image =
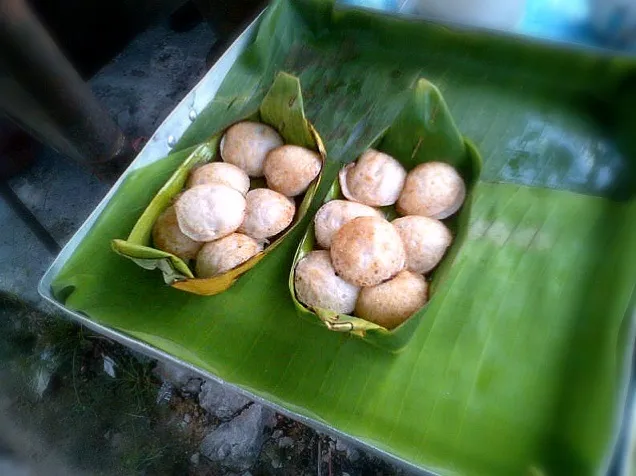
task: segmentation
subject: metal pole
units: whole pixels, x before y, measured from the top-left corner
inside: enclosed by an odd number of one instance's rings
[[[71,157],[86,164],[99,174],[107,176],[116,173],[129,158],[130,147],[123,133],[100,105],[89,88],[62,53],[28,5],[22,0],[0,0],[0,107],[14,120],[46,144]]]

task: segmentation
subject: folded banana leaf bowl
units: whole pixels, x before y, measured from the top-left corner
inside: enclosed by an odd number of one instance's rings
[[[419,164],[431,161],[439,161],[455,166],[466,185],[466,197],[460,211],[446,222],[454,234],[453,246],[433,274],[428,296],[429,301],[435,294],[444,274],[448,271],[466,236],[469,221],[473,188],[478,179],[481,168],[481,159],[473,144],[461,136],[438,89],[425,79],[419,79],[413,89],[403,109],[390,127],[371,143],[369,147],[386,153],[395,158],[409,171]],[[408,343],[419,322],[425,316],[427,305],[421,308],[395,329],[390,330],[382,326],[351,315],[342,314],[326,309],[307,307],[297,299],[295,291],[295,265],[311,251],[319,248],[315,242],[315,226],[311,222],[297,250],[289,278],[290,294],[301,317],[323,325],[329,330],[349,333],[381,348],[391,351],[399,351]],[[341,191],[339,181],[335,179],[322,203],[345,198]],[[388,219],[396,218],[397,214],[393,206],[380,209]]]
[[[130,259],[144,269],[160,269],[166,283],[178,289],[200,295],[213,295],[225,291],[243,274],[247,272],[276,247],[306,213],[320,181],[320,175],[311,184],[304,194],[298,207],[293,225],[265,249],[233,269],[219,275],[207,278],[195,278],[191,270],[183,260],[173,254],[151,247],[151,236],[154,223],[171,202],[182,190],[189,175],[195,167],[215,160],[221,155],[218,151],[223,133],[218,133],[193,151],[159,191],[137,222],[126,240],[114,239],[112,243],[113,250],[119,254]],[[277,78],[261,105],[258,112],[247,116],[242,120],[259,122],[269,125],[278,131],[287,144],[303,147],[319,152],[324,165],[325,152],[321,139],[311,124],[305,119],[302,96],[298,79],[282,72]]]
[[[490,32],[462,30],[355,9],[341,9],[324,0],[276,0],[258,20],[218,90],[168,155],[134,167],[67,246],[42,282],[42,293],[77,318],[102,327],[105,332],[223,380],[297,418],[354,440],[429,473],[445,475],[593,475],[605,473],[621,450],[618,441],[630,377],[634,337],[634,292],[636,281],[636,59],[570,48]],[[370,145],[386,151],[410,169],[422,161],[445,160],[457,166],[470,192],[464,206],[448,224],[455,242],[432,276],[430,302],[394,331],[352,327],[345,332],[330,332],[325,326],[350,320],[347,316],[321,316],[296,302],[289,281],[297,257],[311,249],[311,220],[320,206],[339,192],[332,187],[341,168],[357,159]],[[281,71],[299,80],[306,119],[314,126],[327,152],[321,177],[302,217],[245,273],[203,297],[174,288],[194,281],[170,256],[127,254],[139,263],[113,254],[110,241],[126,239],[134,253],[149,245],[149,224],[183,186],[188,166],[215,157],[217,137],[230,125],[258,112]],[[163,285],[160,272],[142,269],[157,264],[173,284]],[[140,229],[135,227],[149,210],[154,214]]]

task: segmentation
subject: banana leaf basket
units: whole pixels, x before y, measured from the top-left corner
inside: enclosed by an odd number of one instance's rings
[[[481,158],[473,144],[461,135],[454,122],[439,90],[425,79],[419,79],[413,89],[403,109],[391,125],[367,146],[387,153],[396,158],[408,171],[420,163],[435,160],[441,160],[452,165],[457,169],[467,185],[467,198],[459,213],[446,223],[454,234],[454,243],[433,276],[428,299],[433,299],[446,271],[450,268],[467,235],[474,185],[478,179],[481,168]],[[326,309],[310,309],[297,300],[294,288],[295,265],[308,253],[317,248],[313,221],[308,227],[295,255],[289,278],[289,290],[299,315],[303,318],[323,325],[329,330],[349,333],[381,348],[394,352],[399,351],[407,345],[427,311],[426,305],[395,329],[389,330],[381,326],[354,316],[339,314]],[[337,199],[343,199],[338,179],[335,179],[322,203]],[[389,220],[397,216],[394,207],[384,207],[382,211]]]
[[[159,216],[183,188],[189,174],[196,166],[219,159],[218,151],[223,132],[219,132],[196,148],[179,167],[155,196],[137,222],[126,240],[116,239],[112,240],[112,247],[115,252],[130,259],[144,269],[158,269],[162,272],[164,281],[177,289],[201,295],[214,295],[226,290],[243,274],[247,272],[284,240],[287,235],[305,215],[320,182],[320,176],[314,180],[302,197],[292,224],[287,230],[265,249],[237,267],[221,275],[208,278],[195,278],[191,270],[183,260],[173,254],[153,248],[151,241],[152,227]],[[313,127],[306,119],[304,113],[302,95],[298,79],[285,73],[280,73],[262,102],[258,111],[246,116],[241,120],[259,121],[276,129],[287,143],[318,151],[324,163],[325,153],[322,141]]]

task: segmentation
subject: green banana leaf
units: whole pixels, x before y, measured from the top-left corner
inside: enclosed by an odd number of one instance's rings
[[[217,133],[205,143],[198,146],[173,174],[155,196],[137,222],[126,240],[113,239],[111,246],[116,253],[130,259],[142,268],[151,270],[158,269],[162,272],[165,283],[184,291],[202,295],[213,295],[225,291],[242,275],[250,270],[268,253],[274,250],[306,213],[320,181],[321,175],[313,182],[305,193],[296,215],[293,225],[264,250],[235,268],[221,275],[209,278],[196,278],[185,262],[175,255],[152,248],[151,237],[153,225],[162,212],[171,204],[175,196],[181,192],[192,169],[198,165],[217,157],[220,140],[224,133]],[[287,143],[302,146],[319,152],[324,162],[326,154],[321,140],[314,128],[305,118],[301,89],[298,79],[286,73],[279,73],[257,112],[244,117],[243,120],[261,121],[277,129]]]
[[[368,146],[392,155],[409,170],[421,163],[434,160],[441,160],[454,166],[463,177],[467,187],[467,198],[459,213],[446,221],[454,236],[454,241],[445,258],[432,275],[429,299],[434,299],[435,291],[439,286],[466,238],[472,201],[471,193],[478,179],[481,168],[481,159],[473,145],[461,136],[438,89],[425,79],[420,79],[414,88],[411,97],[392,125]],[[314,222],[309,226],[297,250],[289,276],[289,290],[299,315],[308,320],[323,325],[331,331],[351,333],[372,344],[393,352],[401,350],[409,342],[421,319],[425,319],[428,304],[395,329],[390,330],[366,320],[320,308],[309,309],[296,299],[294,284],[295,268],[298,261],[315,248]],[[337,178],[322,203],[343,198]],[[388,219],[394,218],[397,214],[394,207],[382,207]]]
[[[322,181],[310,211],[284,242],[226,292],[206,299],[157,284],[157,276],[110,252],[110,239],[126,236],[156,193],[192,150],[179,152],[130,174],[53,283],[53,292],[65,305],[103,324],[165,351],[302,416],[322,422],[408,462],[442,475],[601,474],[607,469],[622,412],[633,343],[636,254],[636,114],[636,61],[480,32],[470,32],[358,10],[334,10],[331,2],[315,0],[276,0],[261,18],[255,40],[229,72],[215,99],[180,140],[179,149],[196,145],[258,107],[279,70],[300,77],[307,117],[320,132],[329,154]],[[407,347],[397,354],[386,353],[350,335],[332,333],[298,318],[287,284],[294,254],[316,208],[327,193],[341,165],[356,158],[403,111],[410,89],[423,76],[438,86],[460,131],[477,145],[485,163],[475,188],[466,238]]]
[[[171,284],[176,281],[195,277],[185,262],[173,254],[152,248],[151,236],[154,223],[164,210],[171,204],[173,197],[180,193],[186,182],[191,169],[198,165],[209,161],[215,156],[219,141],[218,135],[209,142],[198,146],[186,159],[154,197],[133,228],[127,240],[116,239],[112,240],[112,247],[115,252],[133,261],[143,268],[151,270],[158,269],[162,272],[166,284]]]

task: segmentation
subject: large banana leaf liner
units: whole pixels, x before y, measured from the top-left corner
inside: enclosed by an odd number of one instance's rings
[[[479,177],[481,169],[481,158],[475,147],[458,130],[439,90],[426,79],[420,79],[414,88],[412,96],[391,126],[380,134],[369,146],[393,156],[409,171],[419,164],[435,160],[449,163],[456,168],[466,183],[467,194],[465,202],[459,212],[445,222],[453,234],[453,243],[441,263],[430,276],[429,301],[435,298],[435,290],[452,264],[466,235],[472,202],[472,190]],[[294,287],[295,268],[298,261],[317,247],[315,241],[314,224],[312,220],[297,250],[289,277],[290,292],[300,317],[325,327],[331,331],[348,333],[374,345],[393,352],[399,351],[407,345],[415,330],[427,311],[428,303],[399,326],[391,330],[352,315],[340,314],[327,309],[307,307],[296,298]],[[324,200],[323,204],[335,199],[344,199],[336,177]],[[390,221],[398,215],[392,205],[381,209]]]
[[[617,443],[620,424],[630,418],[623,410],[633,369],[636,249],[636,60],[587,50],[563,48],[522,38],[448,27],[357,9],[333,8],[334,0],[274,0],[249,33],[254,36],[231,68],[214,97],[179,140],[173,154],[130,172],[91,224],[66,250],[51,274],[50,289],[55,299],[69,310],[131,342],[202,370],[269,402],[289,414],[348,436],[428,472],[442,476],[577,475],[610,474],[625,446]],[[484,165],[469,196],[470,222],[466,231],[464,208],[452,224],[456,242],[433,276],[431,300],[414,327],[408,344],[397,354],[380,349],[357,336],[328,331],[315,315],[307,315],[319,326],[300,318],[287,285],[295,254],[311,217],[311,212],[275,250],[225,292],[205,299],[160,284],[160,273],[147,271],[111,252],[110,240],[127,237],[144,209],[193,149],[214,133],[257,109],[280,70],[300,77],[306,114],[324,141],[330,156],[310,210],[318,209],[340,167],[358,157],[369,144],[386,137],[422,76],[440,88],[459,131],[476,143]],[[387,138],[376,146],[390,150]],[[393,154],[408,162],[410,154]]]
[[[161,214],[182,190],[192,169],[209,161],[220,160],[219,145],[224,132],[221,131],[202,144],[196,147],[158,192],[140,217],[126,240],[116,239],[112,240],[112,247],[115,252],[133,261],[142,268],[161,271],[165,283],[181,290],[200,295],[214,295],[225,291],[242,275],[247,272],[282,242],[305,215],[322,177],[322,171],[305,193],[295,215],[293,222],[282,235],[278,237],[261,252],[235,268],[223,274],[208,278],[195,278],[187,263],[175,255],[153,248],[151,236],[154,223]],[[315,129],[305,117],[301,88],[297,77],[281,72],[276,78],[258,110],[242,119],[262,122],[275,128],[283,138],[286,144],[298,145],[319,152],[324,165],[326,154],[321,140]],[[251,180],[254,187],[255,180]]]

